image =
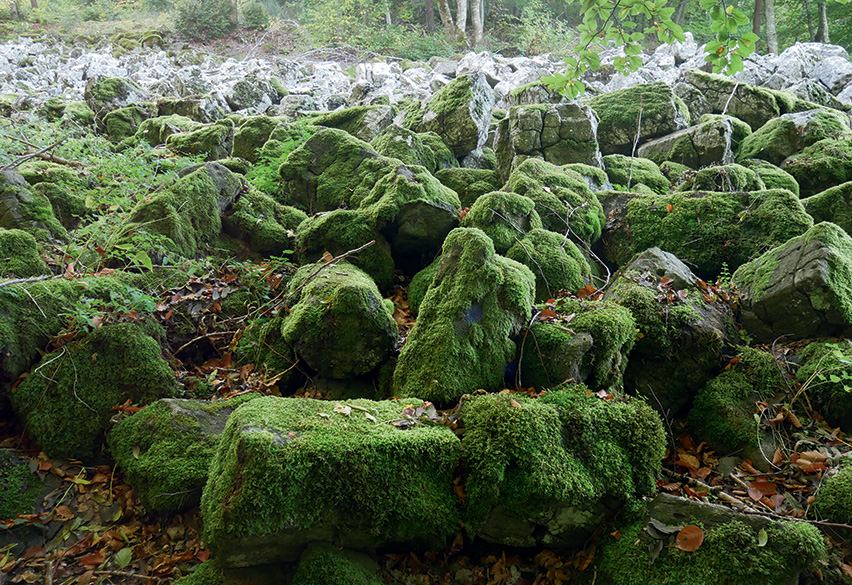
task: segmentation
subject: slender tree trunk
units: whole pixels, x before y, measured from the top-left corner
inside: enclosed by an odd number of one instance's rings
[[[31,6],[33,9],[37,9],[38,8],[38,4],[37,0],[31,0]]]
[[[17,0],[10,0],[9,6],[10,4],[11,18],[14,20],[19,20],[20,16],[19,10],[17,4]]]
[[[806,13],[806,19],[808,31],[808,38],[812,43],[816,39],[812,14],[812,8],[810,0],[803,0],[805,13]]]
[[[455,39],[455,34],[456,26],[450,10],[449,0],[437,0],[438,8],[445,34],[450,39]]]
[[[778,54],[778,42],[776,26],[775,11],[775,7],[774,0],[764,0],[765,15],[766,23],[766,36],[768,52],[773,55]]]
[[[752,32],[759,37],[761,36],[761,32],[762,16],[764,8],[763,4],[763,0],[755,0],[755,6],[753,14],[752,27]],[[757,50],[759,43],[759,39],[755,44],[755,50]]]
[[[468,0],[456,0],[457,5],[456,20],[456,25],[461,36],[460,40],[464,40],[464,36],[466,33],[468,10]]]
[[[683,24],[685,18],[686,10],[689,0],[681,0],[676,9],[673,20],[676,24],[681,25]]]
[[[470,5],[472,33],[472,45],[475,47],[481,43],[483,36],[483,12],[484,14],[483,5],[484,0],[470,0],[471,4]]]
[[[816,41],[824,43],[830,43],[827,12],[827,5],[825,1],[817,3],[819,14],[819,24],[816,35]]]
[[[429,34],[433,34],[435,30],[434,7],[434,0],[425,0],[425,17],[426,29]]]

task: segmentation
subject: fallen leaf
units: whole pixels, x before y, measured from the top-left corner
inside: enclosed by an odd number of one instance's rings
[[[333,409],[335,413],[341,414],[345,416],[350,416],[351,412],[351,408],[348,406],[340,403],[336,403]]]
[[[75,516],[67,505],[60,505],[55,508],[54,511],[55,518],[60,521],[67,521],[72,519]]]
[[[686,453],[678,453],[678,458],[676,462],[677,465],[685,467],[690,467],[696,469],[700,468],[701,466],[699,459],[694,455]]]
[[[697,526],[689,525],[683,528],[678,534],[676,540],[676,545],[678,549],[688,552],[693,552],[699,548],[703,542],[704,538],[703,530]]]
[[[763,547],[767,544],[768,540],[768,535],[765,529],[761,529],[758,534],[758,545],[759,547]]]
[[[133,558],[133,552],[131,547],[125,547],[117,552],[114,558],[115,563],[121,568],[123,569],[129,565]]]
[[[666,209],[667,213],[671,213],[673,210],[673,205],[669,203],[669,204],[666,205]]]
[[[773,465],[777,465],[783,462],[784,460],[784,456],[782,451],[780,447],[778,447],[774,453],[772,461]]]
[[[105,556],[103,552],[99,550],[99,552],[86,555],[79,559],[78,562],[81,566],[96,566],[102,564],[105,560]]]
[[[515,408],[521,408],[521,404],[516,400],[514,398],[510,398],[510,405]]]

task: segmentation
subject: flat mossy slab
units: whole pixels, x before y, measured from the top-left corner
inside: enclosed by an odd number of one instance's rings
[[[97,328],[81,341],[67,344],[61,350],[45,355],[40,364],[11,394],[11,403],[29,435],[51,456],[89,460],[96,454],[102,443],[103,435],[114,412],[112,407],[130,400],[134,403],[144,403],[174,394],[176,387],[174,374],[162,355],[161,347],[146,331],[146,327],[136,323],[121,323]]]
[[[852,393],[849,382],[852,377],[852,344],[848,339],[828,342],[812,342],[799,353],[800,366],[795,375],[801,384],[806,385],[809,398],[823,416],[834,426],[838,426],[845,432],[852,432]]]
[[[817,142],[805,148],[802,153],[791,156],[782,163],[782,168],[796,179],[800,186],[800,190],[803,197],[808,197],[832,187],[852,180],[852,136],[846,135],[837,139],[828,138]]]
[[[710,583],[723,583],[733,585],[752,585],[758,583],[770,585],[797,585],[801,572],[817,567],[817,563],[826,557],[826,549],[822,536],[816,527],[803,522],[775,521],[760,516],[739,514],[721,505],[690,501],[661,493],[649,504],[647,516],[668,526],[698,525],[704,532],[704,541],[696,551],[688,552],[676,548],[673,535],[660,539],[651,537],[646,527],[647,517],[622,527],[620,540],[607,539],[605,544],[597,553],[584,583],[589,585],[593,576],[597,585],[706,585]],[[765,531],[767,538],[765,546],[760,541],[760,531]],[[662,548],[655,560],[649,550],[657,550],[661,543]]]
[[[506,364],[514,359],[516,345],[512,339],[528,321],[531,315],[535,288],[535,278],[526,266],[495,254],[491,239],[477,228],[457,228],[447,236],[436,274],[420,306],[418,319],[411,331],[401,352],[394,375],[394,391],[399,396],[420,396],[436,403],[447,404],[476,389],[497,390],[502,388]]]
[[[852,334],[852,238],[834,223],[822,222],[737,269],[733,276],[733,281],[743,293],[741,319],[751,337],[758,343],[771,342],[782,334],[794,339],[848,335]]]
[[[629,399],[607,402],[593,395],[582,385],[565,387],[533,400],[523,394],[505,394],[470,397],[463,402],[461,418],[465,431],[462,442],[465,479],[464,519],[468,533],[492,542],[513,546],[580,547],[608,513],[617,510],[626,501],[631,501],[651,491],[665,450],[665,435],[660,417],[643,400]]]
[[[623,266],[636,254],[654,246],[668,251],[676,250],[678,257],[691,265],[698,276],[711,280],[719,274],[724,264],[734,270],[762,252],[803,233],[812,226],[813,219],[806,214],[798,197],[784,189],[741,193],[705,192],[678,192],[665,195],[651,195],[617,192],[597,192],[608,218],[600,252],[603,257],[617,266]]]
[[[184,399],[161,399],[123,420],[111,430],[108,436],[108,443],[111,454],[147,510],[157,513],[172,513],[199,505],[202,489],[207,480],[207,472],[216,450],[228,417],[239,405],[260,395],[250,394],[216,402]]]
[[[685,72],[683,76],[684,81],[699,90],[703,95],[714,113],[719,114],[726,113],[745,122],[755,131],[762,127],[768,121],[779,116],[782,112],[775,94],[768,90],[740,83],[730,78],[704,72],[696,69],[692,69]]]
[[[686,128],[690,122],[690,115],[686,106],[673,92],[670,86],[663,82],[648,83],[595,96],[588,102],[600,121],[597,128],[597,138],[602,154],[620,154],[629,155],[632,151],[634,143],[661,136]]]
[[[422,404],[416,399],[374,402],[363,400],[336,403],[300,398],[267,397],[254,399],[239,407],[229,418],[202,497],[205,540],[223,567],[237,567],[280,561],[295,561],[310,542],[329,542],[359,550],[371,550],[387,544],[440,549],[459,528],[459,516],[452,481],[461,451],[459,438],[447,427],[418,424],[405,430],[387,422],[402,419],[407,407]]]
[[[40,256],[36,239],[30,234],[21,230],[0,228],[0,279],[17,277],[22,278],[48,274],[52,274]]]

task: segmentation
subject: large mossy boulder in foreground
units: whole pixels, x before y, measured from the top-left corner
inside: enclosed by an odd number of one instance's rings
[[[113,407],[129,400],[134,403],[147,403],[162,397],[171,397],[176,389],[174,374],[162,355],[160,345],[146,331],[146,326],[133,323],[121,323],[96,329],[81,341],[69,343],[59,350],[44,356],[39,367],[28,376],[13,392],[11,398],[12,405],[30,436],[51,456],[89,460],[100,448],[104,433],[114,412]]]
[[[0,279],[12,277],[29,277],[46,274],[50,274],[50,270],[39,255],[37,240],[30,234],[21,230],[0,228]]]
[[[329,266],[321,263],[302,266],[290,282],[287,299],[291,310],[282,320],[281,331],[282,340],[295,350],[296,355],[315,371],[330,378],[341,379],[368,373],[382,362],[396,345],[398,337],[398,327],[393,317],[393,304],[383,299],[372,279],[360,269],[345,263]]]
[[[260,395],[248,394],[231,399],[212,402],[186,399],[162,399],[120,422],[109,434],[108,441],[110,452],[147,509],[156,513],[172,513],[197,505],[200,501],[202,489],[207,481],[208,469],[217,447],[228,417],[239,405]]]
[[[810,196],[835,186],[852,180],[852,136],[847,134],[842,138],[835,139],[829,138],[819,141],[807,147],[799,154],[794,155],[784,161],[782,168],[794,177],[799,184],[802,197]]]
[[[394,392],[401,396],[418,396],[437,403],[448,404],[477,389],[498,390],[502,387],[506,365],[515,358],[515,344],[512,339],[531,318],[536,279],[526,266],[495,254],[492,242],[481,230],[474,228],[457,228],[447,236],[436,274],[419,308],[419,316],[404,345],[394,373]]]
[[[852,238],[835,224],[824,222],[814,226],[802,235],[791,239],[739,268],[733,275],[733,280],[742,292],[742,321],[750,335],[757,343],[768,343],[783,335],[791,339],[835,336],[852,334]]]
[[[604,257],[618,266],[626,264],[634,255],[651,247],[677,251],[678,257],[692,265],[697,275],[706,279],[716,278],[725,263],[732,270],[749,261],[760,253],[803,233],[814,224],[812,218],[806,214],[798,197],[786,190],[776,189],[751,192],[680,192],[664,195],[647,195],[616,192],[603,192],[598,194],[608,218],[606,231],[602,239]]]
[[[341,546],[368,551],[389,543],[407,547],[442,548],[459,528],[459,515],[452,481],[461,452],[459,439],[448,427],[417,424],[407,430],[386,422],[398,420],[405,422],[405,409],[422,404],[415,399],[374,402],[362,399],[344,403],[267,396],[255,399],[239,407],[229,419],[210,470],[210,478],[201,497],[206,541],[223,567],[237,567],[297,559],[310,542],[332,542]]]
[[[462,409],[465,486],[464,518],[468,534],[509,546],[581,547],[607,514],[618,510],[623,503],[651,493],[665,449],[665,435],[660,417],[641,399],[629,399],[607,402],[588,392],[585,386],[568,386],[533,400],[522,394],[477,396],[464,401]]]
[[[515,193],[495,191],[484,195],[477,199],[466,215],[462,218],[461,227],[471,227],[480,229],[490,237],[498,254],[505,255],[509,248],[526,235],[529,231],[542,228],[542,222],[535,208],[535,203],[530,199]]]
[[[826,557],[826,547],[818,528],[805,522],[775,521],[763,516],[740,514],[723,505],[692,501],[661,493],[649,504],[646,516],[620,528],[620,539],[607,539],[587,571],[590,583],[593,574],[598,585],[706,585],[710,583],[724,583],[730,585],[797,585],[801,572],[814,568]],[[650,517],[659,526],[677,527],[697,525],[703,528],[704,541],[696,551],[684,551],[677,548],[672,537],[647,524]],[[763,541],[762,530],[767,535]]]

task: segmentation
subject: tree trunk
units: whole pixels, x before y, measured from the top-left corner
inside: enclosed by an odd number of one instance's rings
[[[827,12],[827,5],[825,1],[817,3],[819,14],[819,24],[816,35],[816,42],[830,43]]]
[[[20,16],[19,10],[17,4],[17,0],[10,0],[10,7],[11,17],[13,20],[17,20],[21,17]]]
[[[767,48],[769,53],[776,56],[778,53],[778,42],[776,26],[775,11],[775,7],[774,0],[763,0],[765,11]]]
[[[36,9],[38,8],[38,4],[37,0],[31,0],[31,5],[32,9]]]
[[[812,13],[812,8],[810,0],[804,0],[804,8],[806,15],[806,19],[808,31],[808,39],[812,42],[816,39],[813,20]]]
[[[456,26],[450,10],[449,0],[437,0],[438,8],[445,34],[449,40],[454,41],[456,38]]]
[[[425,0],[425,17],[426,29],[429,34],[433,34],[435,30],[434,7],[434,0]]]
[[[755,6],[753,14],[753,21],[752,32],[759,37],[761,36],[761,32],[762,16],[764,8],[763,4],[763,0],[755,0]],[[759,50],[758,49],[759,39],[755,44],[755,51]]]
[[[459,40],[463,42],[466,32],[468,9],[468,0],[456,0],[457,4],[456,21],[456,25],[461,38]]]
[[[674,22],[681,27],[684,21],[689,0],[681,0],[677,7],[673,17]]]
[[[470,0],[471,21],[472,31],[472,45],[475,47],[481,43],[483,36],[483,28],[484,0]]]

